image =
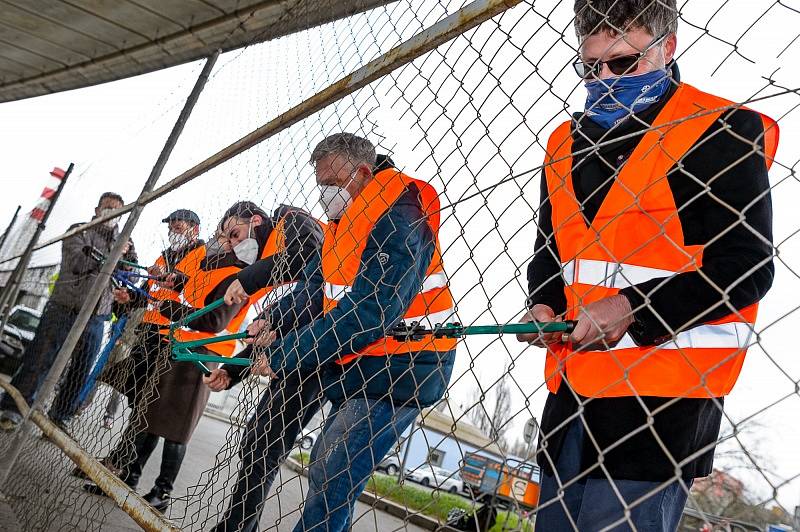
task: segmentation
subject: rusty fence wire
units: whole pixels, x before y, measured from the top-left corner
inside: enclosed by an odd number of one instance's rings
[[[154,191],[136,195],[185,97],[177,89],[127,144],[111,148],[74,178],[48,225],[57,228],[37,251],[3,338],[3,370],[29,402],[78,314],[74,304],[95,281],[108,285],[44,413],[95,463],[79,465],[35,425],[23,431],[11,396],[4,395],[0,451],[22,445],[0,491],[20,530],[127,530],[149,503],[163,515],[151,529],[216,530],[413,530],[421,529],[514,530],[589,530],[636,529],[641,510],[665,493],[687,502],[669,530],[762,530],[768,524],[798,527],[800,462],[797,458],[800,366],[794,354],[800,257],[796,211],[798,146],[798,6],[782,1],[686,0],[667,23],[677,23],[677,50],[663,99],[641,113],[622,105],[621,123],[603,130],[583,115],[587,91],[574,66],[578,54],[573,1],[400,1],[221,56]],[[239,338],[190,349],[197,354],[271,362],[258,376],[237,365],[207,377],[194,362],[175,360],[174,343],[240,333],[258,316],[269,316],[278,338],[250,348]],[[511,333],[432,335],[436,326],[515,325],[529,313],[544,321],[551,311],[577,328],[521,342]],[[374,176],[368,202],[357,199],[335,225],[320,203],[321,186],[364,179],[364,164]],[[113,281],[98,276],[117,230],[102,220],[132,211],[136,203],[146,206]],[[236,278],[253,291],[243,275],[261,291],[170,331],[170,324],[222,297]],[[606,485],[605,515],[576,512],[570,497]],[[95,202],[108,189],[122,197],[86,231],[54,236],[110,206]],[[88,471],[101,465],[128,485],[112,499]],[[195,63],[175,70],[185,93],[202,66]],[[108,178],[119,157],[133,158],[124,183]],[[7,243],[0,251],[0,270],[9,270],[21,248]],[[21,221],[9,234],[22,241],[29,230]],[[627,481],[650,481],[647,488],[629,492]],[[117,502],[135,493],[146,497],[121,508]],[[609,314],[621,294],[630,306]],[[667,4],[655,0],[635,5],[655,9]],[[258,275],[247,264],[263,258]]]

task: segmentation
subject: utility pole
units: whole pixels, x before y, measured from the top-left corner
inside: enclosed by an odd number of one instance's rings
[[[527,463],[530,460],[534,453],[539,430],[538,422],[535,417],[531,417],[526,423],[523,434],[523,439],[527,445],[524,459]]]
[[[399,468],[398,477],[398,482],[401,482],[405,479],[407,462],[410,449],[415,430],[418,425],[418,417],[412,423],[408,430],[408,435],[404,442],[405,447]]]

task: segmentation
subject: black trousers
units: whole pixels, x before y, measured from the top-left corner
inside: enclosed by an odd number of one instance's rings
[[[263,396],[245,429],[239,451],[241,460],[237,483],[223,518],[214,528],[214,532],[254,532],[258,530],[258,525],[267,495],[281,465],[294,445],[301,430],[324,405],[318,373],[303,376],[297,371],[283,378],[274,379]]]
[[[155,482],[155,486],[163,493],[171,493],[174,487],[174,483],[179,473],[187,448],[187,444],[165,440],[162,453],[160,472]],[[123,469],[122,478],[129,486],[135,489],[138,485],[143,469],[158,443],[159,436],[144,431],[138,433],[134,439],[135,455],[134,459]]]

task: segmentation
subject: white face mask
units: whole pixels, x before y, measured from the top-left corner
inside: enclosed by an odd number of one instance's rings
[[[320,185],[320,203],[325,211],[326,216],[330,220],[337,220],[341,218],[347,208],[352,203],[353,199],[349,192],[343,187],[332,185]],[[351,177],[350,182],[355,177],[355,172]]]
[[[180,233],[169,232],[168,239],[170,243],[170,247],[173,251],[177,251],[185,247],[190,243],[190,239],[186,234]]]
[[[112,229],[116,227],[118,223],[119,217],[116,217],[103,222],[105,226]],[[100,210],[98,216],[104,216],[112,212],[117,209],[105,208]]]
[[[251,237],[252,226],[248,224],[248,237],[240,242],[233,248],[233,252],[237,258],[239,260],[249,265],[254,263],[258,257],[258,250],[259,246],[257,240]]]

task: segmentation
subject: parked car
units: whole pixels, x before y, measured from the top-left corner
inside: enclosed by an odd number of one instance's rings
[[[385,472],[388,475],[392,476],[396,476],[400,470],[400,459],[396,453],[393,453],[386,456],[381,462],[377,464],[376,469],[379,471]]]
[[[428,464],[424,464],[414,469],[407,471],[406,478],[424,486],[455,493],[463,492],[464,488],[464,484],[459,473],[445,470],[439,467]]]
[[[313,430],[309,430],[303,429],[298,436],[296,441],[296,445],[303,451],[310,452],[314,446],[320,429],[316,426]]]
[[[17,370],[21,363],[22,356],[26,347],[33,339],[41,317],[41,312],[31,308],[19,305],[12,308],[7,322],[0,337],[0,372],[11,375]]]

